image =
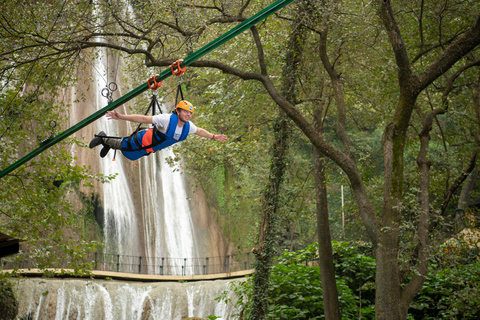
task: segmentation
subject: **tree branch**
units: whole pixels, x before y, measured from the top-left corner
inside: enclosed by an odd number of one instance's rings
[[[331,80],[333,89],[335,93],[335,98],[337,105],[337,133],[342,142],[345,152],[350,159],[355,163],[355,156],[351,149],[352,144],[349,136],[346,131],[346,110],[343,92],[342,87],[340,83],[340,76],[334,68],[334,66],[330,63],[327,52],[326,46],[328,32],[328,28],[325,23],[321,33],[320,32],[319,51],[319,55],[325,69],[329,75]]]
[[[380,4],[380,13],[383,23],[388,35],[396,60],[399,82],[401,88],[405,86],[405,83],[408,83],[414,77],[408,57],[408,53],[401,34],[400,29],[397,23],[389,0],[379,0]]]
[[[402,299],[406,304],[410,302],[420,290],[425,280],[426,275],[428,271],[429,227],[430,207],[429,194],[431,161],[428,158],[428,150],[430,138],[430,133],[433,127],[433,121],[437,115],[445,113],[445,109],[435,109],[430,112],[427,117],[422,117],[423,127],[419,135],[420,141],[420,150],[417,159],[417,163],[420,173],[420,179],[419,184],[420,188],[420,192],[418,196],[420,209],[418,221],[418,246],[417,272],[415,272],[411,279],[402,291]]]
[[[475,167],[478,156],[478,150],[475,150],[472,154],[469,162],[466,167],[452,183],[448,188],[445,193],[440,208],[440,213],[443,217],[448,204],[452,197],[454,193],[463,183]],[[432,225],[431,229],[434,227]]]
[[[463,57],[480,44],[480,14],[473,25],[459,38],[450,45],[447,48],[440,57],[439,57],[427,68],[419,75],[420,81],[418,90],[422,90],[429,85],[454,65],[459,59]]]

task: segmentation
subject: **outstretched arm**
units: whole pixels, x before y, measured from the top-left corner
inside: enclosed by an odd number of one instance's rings
[[[152,116],[140,115],[135,115],[137,114],[131,115],[124,115],[120,114],[115,110],[111,111],[107,111],[106,114],[107,119],[109,120],[113,119],[118,120],[123,120],[147,124],[152,124]]]
[[[215,140],[216,141],[224,143],[227,141],[227,136],[222,134],[218,135],[213,135],[215,134],[210,133],[204,129],[200,128],[197,127],[197,131],[194,133],[196,134],[202,137],[203,137]]]

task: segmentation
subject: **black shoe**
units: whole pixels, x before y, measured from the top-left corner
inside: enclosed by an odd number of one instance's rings
[[[103,158],[106,156],[111,148],[108,146],[104,145],[104,146],[100,152],[100,157]]]
[[[106,136],[106,135],[102,130],[100,133],[93,138],[89,144],[89,148],[93,148],[101,144],[102,144],[103,139],[102,136]]]

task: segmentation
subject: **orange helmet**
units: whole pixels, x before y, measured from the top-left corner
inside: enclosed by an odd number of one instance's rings
[[[193,105],[189,102],[185,100],[182,100],[177,104],[176,109],[183,109],[192,112],[193,115],[194,110]]]

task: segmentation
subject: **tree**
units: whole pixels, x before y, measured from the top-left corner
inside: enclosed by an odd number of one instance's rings
[[[72,164],[76,160],[69,150],[73,144],[85,146],[85,143],[72,138],[52,148],[0,180],[0,231],[23,240],[22,245],[23,254],[16,257],[18,259],[26,258],[30,263],[28,267],[45,268],[55,266],[69,267],[81,271],[91,266],[85,255],[99,244],[82,238],[83,216],[78,214],[70,200],[79,195],[79,184],[90,186],[94,178],[105,182],[109,178],[92,174],[87,167]],[[2,56],[0,63],[1,90],[0,95],[0,147],[2,154],[0,161],[0,168],[5,168],[34,149],[42,145],[43,141],[58,133],[64,126],[66,105],[63,100],[55,97],[63,88],[72,84],[75,80],[70,65],[77,54],[65,56],[61,59],[41,59],[42,49],[26,40],[34,33],[38,39],[54,33],[51,25],[42,24],[40,20],[19,18],[28,12],[21,12],[29,7],[10,3],[2,3],[0,49]],[[52,8],[46,4],[37,3],[33,6],[43,7],[41,11],[31,10],[33,17]],[[24,43],[32,51],[17,51],[15,46]],[[14,63],[23,59],[23,63]]]

